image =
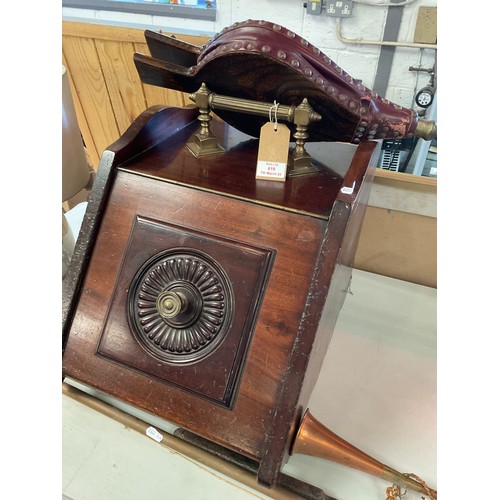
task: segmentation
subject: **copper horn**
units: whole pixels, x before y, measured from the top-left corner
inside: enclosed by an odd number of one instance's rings
[[[437,492],[409,477],[383,464],[355,447],[335,434],[317,420],[306,410],[293,444],[291,454],[302,454],[321,458],[360,470],[399,485],[427,495],[433,499],[437,499]]]

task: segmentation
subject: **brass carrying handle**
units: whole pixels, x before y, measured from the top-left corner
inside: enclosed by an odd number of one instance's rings
[[[190,100],[194,102],[199,108],[209,108],[213,110],[225,110],[261,116],[269,116],[271,112],[275,113],[276,119],[287,121],[291,123],[302,125],[307,125],[310,123],[319,121],[323,118],[309,106],[309,108],[305,114],[300,107],[271,103],[263,103],[258,101],[239,98],[217,94],[209,90],[203,82],[199,90],[189,95]]]
[[[200,128],[193,138],[187,144],[188,149],[197,157],[218,154],[224,151],[222,147],[218,145],[215,137],[210,130],[209,125],[211,118],[208,109],[235,111],[261,116],[268,116],[270,121],[274,118],[275,122],[279,119],[291,122],[296,126],[293,136],[297,144],[290,157],[287,177],[291,177],[316,173],[319,169],[312,164],[312,159],[305,149],[305,142],[308,137],[307,127],[311,123],[322,119],[321,115],[313,110],[305,97],[299,106],[291,106],[274,103],[263,103],[256,101],[215,94],[208,89],[204,82],[199,90],[189,95],[190,100],[194,101],[200,112],[198,119],[200,123]]]

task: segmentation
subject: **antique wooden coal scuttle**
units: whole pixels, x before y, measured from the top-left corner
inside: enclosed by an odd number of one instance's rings
[[[335,92],[317,90],[307,75],[298,93],[287,78],[279,97],[295,109],[305,98],[332,126],[332,114],[348,113],[346,121],[338,124],[336,132],[349,135],[349,142],[330,142],[331,130],[311,127],[307,153],[310,168],[294,170],[292,149],[289,175],[283,183],[255,178],[259,141],[252,136],[268,118],[225,108],[221,114],[231,122],[212,120],[207,129],[208,106],[181,108],[157,106],[143,112],[119,140],[104,151],[63,290],[63,375],[152,413],[256,463],[259,483],[273,487],[290,453],[348,288],[355,250],[371,183],[377,142],[371,140],[385,127],[399,135],[415,133],[417,121],[412,111],[393,108],[377,114],[377,96],[372,96],[365,116],[358,115],[370,91],[348,81],[344,73],[334,70],[345,89],[334,102]],[[163,60],[137,56],[139,72],[146,82],[194,92],[199,88],[198,69],[190,69],[208,50],[184,46],[178,40],[149,35],[153,54],[164,55]],[[243,91],[244,79],[234,77],[234,88],[227,79],[217,88],[217,77],[206,71],[202,75],[210,89],[231,94],[238,106],[240,95],[260,107],[274,92],[259,85]],[[247,56],[253,58],[263,36],[265,71],[269,69],[272,46],[268,33],[284,34],[264,22],[247,22],[243,35],[248,44]],[[208,138],[219,147],[205,155],[187,145]],[[295,62],[284,68],[282,55],[276,54],[276,73],[308,69]],[[309,60],[318,50],[287,34]],[[294,139],[303,147],[308,134],[296,123]],[[350,105],[356,91],[366,98]],[[224,58],[221,41],[216,36],[215,47]],[[236,57],[246,59],[239,48]],[[188,60],[189,69],[178,65]],[[192,96],[199,106],[199,93]]]

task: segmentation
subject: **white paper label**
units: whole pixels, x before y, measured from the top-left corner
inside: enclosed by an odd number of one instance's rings
[[[260,179],[270,178],[271,179],[285,179],[286,173],[287,163],[272,162],[268,161],[257,161],[257,172],[256,177]]]
[[[350,195],[351,194],[355,191],[354,190],[356,182],[355,181],[351,187],[342,187],[341,189],[341,193]]]
[[[149,427],[146,431],[147,436],[158,442],[161,442],[164,436],[153,427]]]
[[[290,135],[290,131],[286,125],[269,121],[261,127],[256,169],[256,179],[263,179],[282,182],[285,182],[287,170],[287,164],[289,152]]]

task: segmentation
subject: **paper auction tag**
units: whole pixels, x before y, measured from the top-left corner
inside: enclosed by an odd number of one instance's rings
[[[153,427],[151,426],[147,428],[146,433],[149,437],[158,442],[161,442],[163,438],[163,435]]]
[[[278,123],[274,123],[270,121],[263,125],[260,132],[259,146],[256,173],[256,179],[274,180],[284,182],[286,178],[287,165],[290,137],[290,131],[286,125]]]

